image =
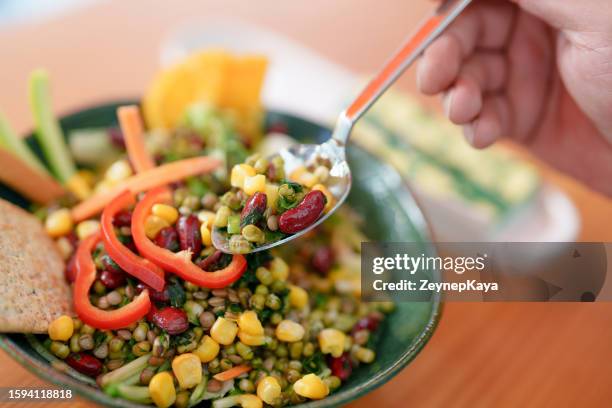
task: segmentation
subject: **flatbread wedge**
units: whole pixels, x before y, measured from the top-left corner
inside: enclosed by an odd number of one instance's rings
[[[4,200],[0,200],[0,332],[43,333],[47,331],[48,325],[52,320],[63,314],[71,314],[72,301],[70,287],[64,277],[64,263],[53,241],[47,235],[38,219],[22,209]]]

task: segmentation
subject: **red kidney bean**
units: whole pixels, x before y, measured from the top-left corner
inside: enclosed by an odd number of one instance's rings
[[[175,252],[180,249],[179,238],[175,228],[170,226],[168,227],[162,228],[154,239],[155,244],[161,247],[169,250]]]
[[[153,289],[147,285],[141,282],[136,285],[136,289],[135,291],[137,294],[141,293],[144,289],[148,289],[150,299],[155,302],[159,302],[161,303],[170,301],[169,293],[165,287],[162,291],[157,291]]]
[[[350,376],[352,372],[352,363],[348,352],[344,352],[340,357],[331,357],[329,360],[329,364],[331,371],[333,375],[339,378],[343,381],[347,380]]]
[[[198,266],[205,271],[212,271],[212,269],[217,263],[220,260],[223,253],[221,251],[217,250],[212,254],[202,260],[198,263]]]
[[[102,256],[101,261],[102,265],[104,266],[104,270],[106,270],[115,273],[119,273],[123,272],[121,268],[112,260],[112,258],[106,254]]]
[[[177,223],[177,229],[181,250],[190,250],[192,253],[192,258],[195,258],[200,252],[202,248],[202,245],[199,220],[195,215],[191,214],[187,216],[181,216]]]
[[[65,272],[65,276],[66,280],[70,283],[73,283],[76,279],[76,253],[74,253],[69,260],[66,266]]]
[[[100,279],[106,288],[110,289],[114,289],[124,285],[126,282],[126,277],[125,273],[121,272],[115,272],[108,270],[103,270],[100,275]]]
[[[101,361],[89,354],[80,352],[71,354],[64,361],[70,366],[81,373],[91,377],[96,377],[102,370],[103,366]]]
[[[120,148],[125,148],[125,143],[123,134],[120,129],[121,128],[114,127],[107,129],[107,133],[110,140],[112,144]]]
[[[245,226],[251,224],[255,224],[260,221],[263,216],[265,210],[267,205],[267,197],[265,193],[257,192],[248,199],[241,213],[241,226]]]
[[[116,227],[127,227],[131,226],[131,224],[132,212],[128,210],[120,210],[113,218],[113,225]]]
[[[186,313],[181,309],[169,306],[161,309],[152,310],[151,318],[152,322],[160,328],[172,335],[180,334],[188,329],[189,325],[188,319]]]
[[[368,330],[372,332],[376,331],[379,325],[380,321],[380,317],[375,314],[370,314],[364,317],[359,320],[355,324],[352,329],[353,334],[358,331],[363,330]]]
[[[306,195],[299,205],[283,213],[279,218],[279,228],[281,232],[288,234],[294,234],[304,229],[315,222],[322,213],[326,204],[326,200],[325,196],[321,191],[313,190]]]
[[[327,274],[330,270],[334,263],[335,257],[332,249],[326,246],[322,247],[319,247],[315,252],[312,258],[311,263],[314,269],[323,274]]]

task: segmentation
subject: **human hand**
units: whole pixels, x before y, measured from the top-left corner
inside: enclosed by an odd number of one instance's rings
[[[581,180],[591,187],[612,197],[612,3],[606,0],[477,0],[426,50],[417,70],[418,88],[427,95],[442,94],[446,114],[452,122],[463,126],[466,139],[475,147],[484,148],[504,136],[508,136],[524,144],[545,161]]]

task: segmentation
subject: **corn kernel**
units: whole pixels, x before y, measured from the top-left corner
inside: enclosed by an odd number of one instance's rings
[[[61,237],[56,240],[56,245],[62,257],[65,261],[68,260],[74,251],[73,247],[68,238],[65,237]]]
[[[282,341],[289,342],[294,342],[302,340],[305,333],[305,330],[301,324],[288,320],[282,320],[278,325],[275,332],[277,338]]]
[[[82,240],[91,235],[97,232],[100,228],[100,222],[96,220],[85,220],[76,225],[76,233],[79,239]]]
[[[328,180],[330,171],[327,167],[323,166],[319,166],[314,170],[314,175],[316,176],[320,183],[324,183]]]
[[[322,354],[330,354],[334,357],[340,357],[344,351],[344,347],[346,339],[345,333],[336,329],[330,328],[321,330],[318,336],[318,339]]]
[[[312,173],[308,172],[304,172],[299,179],[299,182],[309,188],[311,188],[319,182],[318,178]]]
[[[145,221],[145,228],[144,226],[146,236],[151,239],[155,238],[161,229],[162,229],[171,225],[164,219],[156,215],[149,215]]]
[[[314,184],[316,185],[312,186],[312,190],[317,190],[322,192],[325,196],[327,201],[324,211],[327,212],[335,205],[335,199],[331,192],[330,192],[328,188],[321,184]]]
[[[198,220],[200,221],[201,225],[205,225],[210,229],[212,228],[216,215],[215,213],[211,211],[203,210],[198,213]]]
[[[261,379],[257,387],[257,394],[260,399],[267,404],[272,405],[276,402],[277,398],[279,398],[281,394],[281,387],[278,381],[275,377],[267,376]]]
[[[362,347],[358,347],[356,351],[355,352],[355,356],[360,362],[368,364],[373,362],[375,358],[375,352],[372,350],[368,348]]]
[[[105,179],[112,183],[116,183],[124,180],[133,175],[133,171],[128,161],[123,159],[117,161],[110,165],[105,174]]]
[[[77,172],[66,182],[66,186],[70,192],[72,192],[79,200],[83,200],[89,197],[92,193],[91,188],[86,178],[79,172]]]
[[[279,185],[273,184],[266,184],[265,189],[265,193],[267,197],[267,207],[270,208],[275,211],[277,210],[277,204],[279,195],[278,190]]]
[[[101,180],[101,181],[97,183],[94,187],[94,192],[98,194],[106,193],[112,190],[114,184],[107,180]]]
[[[50,214],[45,221],[45,229],[48,234],[52,237],[56,237],[61,236],[67,234],[71,231],[73,226],[73,222],[70,211],[66,208],[62,208],[57,210]]]
[[[247,311],[241,314],[238,320],[238,324],[240,331],[254,336],[260,336],[264,334],[264,330],[262,325],[258,318],[257,314],[253,310]]]
[[[240,404],[242,408],[262,408],[263,405],[261,400],[258,396],[251,394],[243,394],[238,396],[238,399]]]
[[[228,219],[231,214],[231,211],[229,207],[225,206],[221,206],[218,210],[215,216],[214,222],[214,226],[218,228],[221,228],[226,227],[228,223]]]
[[[269,268],[272,273],[274,279],[284,281],[288,279],[289,273],[289,266],[282,258],[276,257],[270,262]]]
[[[241,342],[248,346],[260,346],[264,344],[265,343],[265,339],[264,335],[253,335],[246,332],[240,331],[239,330],[238,335],[238,336]]]
[[[206,247],[208,247],[212,245],[212,241],[211,232],[209,228],[208,229],[207,224],[201,224],[200,227],[200,232],[202,244]]]
[[[297,182],[299,183],[302,176],[304,174],[308,171],[307,170],[305,166],[301,165],[296,168],[290,173],[289,178],[292,181]]]
[[[152,209],[152,213],[157,216],[158,216],[166,221],[171,225],[175,223],[179,216],[178,210],[172,206],[165,204],[158,203],[153,205]]]
[[[226,319],[222,317],[218,317],[213,325],[210,330],[210,334],[213,339],[218,343],[224,345],[228,345],[232,344],[236,336],[238,331],[238,327],[236,323],[230,320]]]
[[[219,344],[209,336],[205,335],[201,340],[197,348],[192,352],[198,356],[201,362],[206,363],[212,361],[218,354],[220,350]]]
[[[151,398],[158,408],[166,408],[171,406],[176,401],[176,392],[172,375],[169,372],[165,371],[159,373],[152,377],[148,387]]]
[[[237,187],[242,189],[244,184],[245,178],[255,176],[256,172],[252,166],[245,164],[238,164],[233,167],[231,171],[230,181],[231,187]]]
[[[329,389],[327,385],[321,380],[321,378],[314,374],[307,374],[299,380],[294,383],[293,388],[296,394],[311,399],[321,399],[325,397],[329,394]]]
[[[263,174],[259,174],[254,176],[245,178],[243,186],[244,192],[248,195],[252,195],[256,193],[256,192],[260,192],[265,193],[266,185],[266,178]]]
[[[194,387],[202,381],[202,368],[200,358],[196,355],[192,353],[184,353],[174,358],[172,362],[172,370],[179,383],[180,387],[183,389],[188,389]]]
[[[292,285],[290,286],[289,301],[291,306],[297,309],[302,309],[307,306],[308,302],[308,293],[302,288],[298,286]]]
[[[74,330],[74,326],[72,318],[66,315],[62,315],[51,322],[48,327],[48,333],[51,340],[62,341],[66,341],[72,337]]]

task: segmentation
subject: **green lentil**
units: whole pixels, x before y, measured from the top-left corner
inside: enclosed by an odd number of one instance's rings
[[[70,353],[70,348],[65,344],[61,342],[55,341],[53,341],[50,346],[50,351],[57,357],[61,359],[65,359]]]
[[[279,297],[277,295],[273,294],[269,294],[266,299],[265,305],[269,308],[273,310],[279,310],[281,306],[281,301]]]
[[[151,349],[151,344],[147,341],[140,341],[132,346],[132,353],[137,356],[141,356],[147,354]]]
[[[251,347],[246,345],[241,342],[237,342],[235,348],[239,356],[245,360],[249,360],[253,359],[254,355],[253,351]]]
[[[268,286],[272,283],[274,279],[272,274],[270,270],[262,266],[256,269],[256,275],[257,279],[261,282],[261,284]]]
[[[255,387],[253,381],[250,380],[245,378],[240,380],[239,385],[240,390],[244,391],[246,393],[251,393],[255,391]]]

